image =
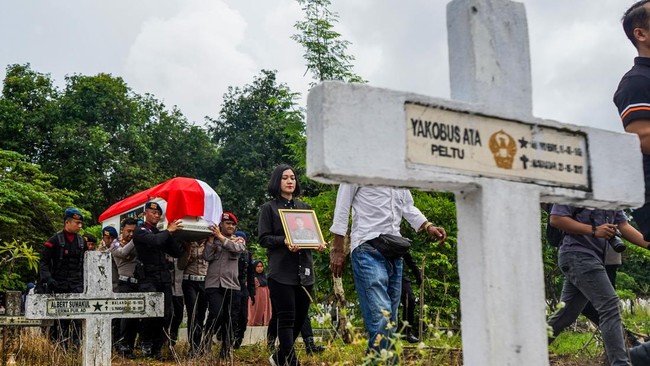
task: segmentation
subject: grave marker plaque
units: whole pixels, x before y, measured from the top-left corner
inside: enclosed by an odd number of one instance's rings
[[[84,292],[76,294],[37,294],[28,296],[26,306],[26,318],[31,319],[83,319],[83,365],[111,365],[111,320],[115,318],[129,318],[162,317],[164,312],[163,293],[112,293],[111,256],[110,252],[87,251],[84,258]]]
[[[464,365],[510,365],[547,366],[548,361],[543,272],[541,252],[540,202],[561,203],[600,208],[640,207],[644,200],[642,159],[637,136],[560,123],[532,117],[532,91],[526,18],[523,4],[507,0],[454,0],[448,4],[449,51],[452,100],[370,87],[366,85],[325,82],[311,89],[308,97],[307,118],[307,173],[311,178],[328,183],[348,182],[363,185],[394,186],[454,192],[456,198],[458,233],[458,250]]]

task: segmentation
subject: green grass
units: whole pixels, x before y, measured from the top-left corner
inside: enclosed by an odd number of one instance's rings
[[[589,356],[594,356],[599,355],[603,352],[602,341],[598,332],[595,337],[593,332],[578,332],[566,331],[561,333],[549,347],[549,353],[559,355],[574,355],[578,356],[583,353]]]

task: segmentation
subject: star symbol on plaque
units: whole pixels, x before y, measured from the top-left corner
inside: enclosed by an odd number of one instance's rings
[[[520,158],[520,160],[521,160],[523,164],[523,168],[526,169],[527,169],[527,163],[529,160],[526,155],[522,155]]]
[[[101,307],[104,306],[98,302],[95,302],[97,303],[93,305],[94,309],[94,311],[101,311]]]
[[[520,145],[520,148],[527,148],[528,142],[524,137],[521,137],[518,141]]]

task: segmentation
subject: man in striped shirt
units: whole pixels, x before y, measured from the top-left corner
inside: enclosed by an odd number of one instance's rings
[[[626,11],[622,19],[623,27],[626,35],[638,51],[638,56],[634,60],[634,65],[623,77],[614,96],[614,102],[618,109],[625,131],[639,135],[643,157],[643,166],[645,185],[645,205],[638,209],[634,210],[632,214],[646,241],[650,241],[650,0],[643,0],[637,2]]]

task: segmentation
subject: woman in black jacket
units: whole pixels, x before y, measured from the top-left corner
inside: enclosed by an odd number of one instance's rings
[[[301,249],[296,246],[288,246],[278,209],[312,209],[309,205],[294,198],[300,194],[300,186],[294,169],[290,165],[282,164],[275,168],[271,176],[267,190],[272,200],[261,206],[258,225],[259,241],[260,245],[267,249],[268,263],[268,283],[274,316],[277,316],[277,335],[279,342],[279,349],[272,354],[269,360],[273,366],[298,365],[294,350],[294,342],[300,332],[310,304],[310,296],[314,282],[314,270],[311,250]],[[322,243],[318,250],[323,250],[326,244]]]

